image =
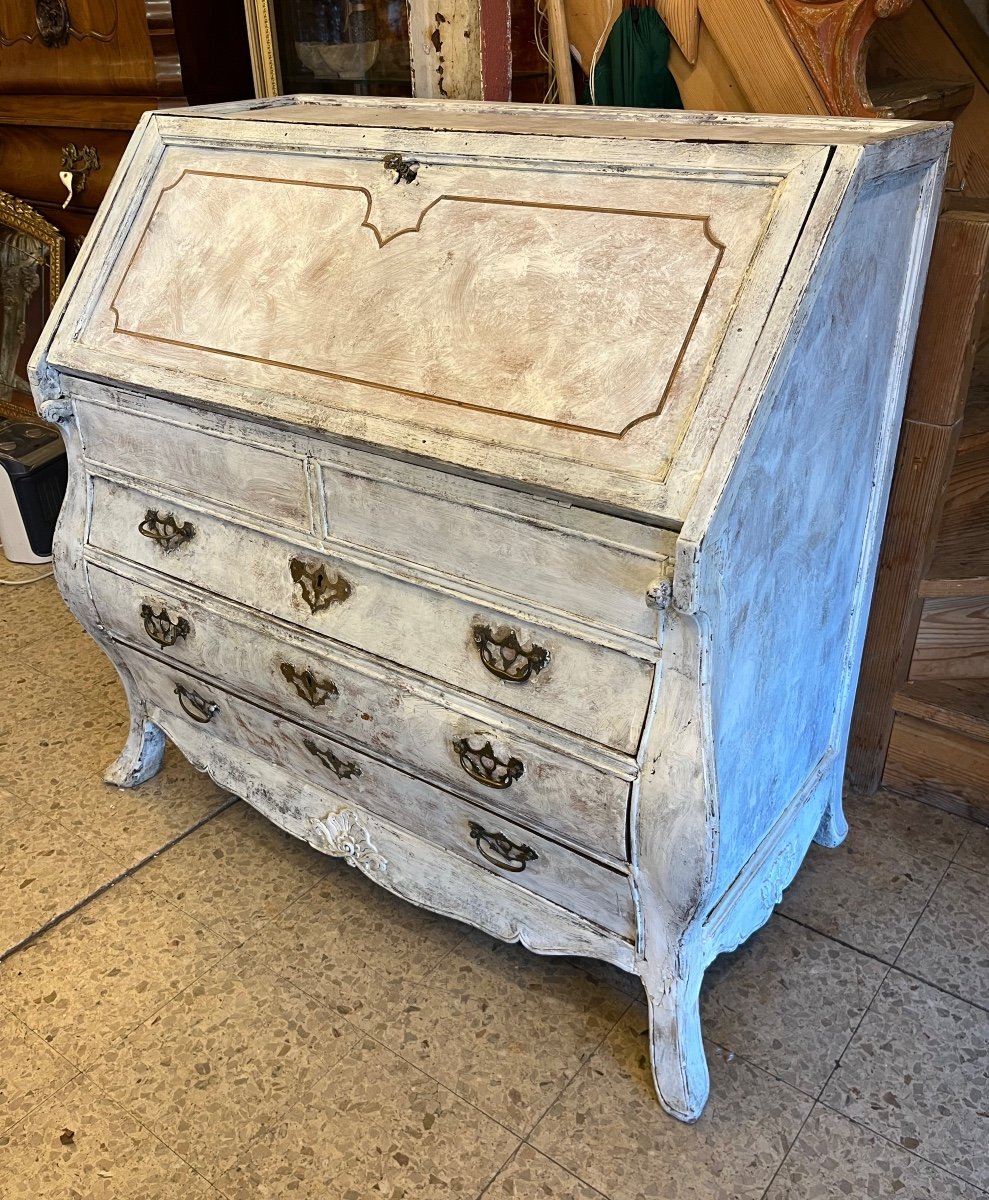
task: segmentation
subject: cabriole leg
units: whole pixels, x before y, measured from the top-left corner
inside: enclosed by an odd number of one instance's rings
[[[843,811],[843,782],[841,773],[837,773],[831,784],[829,800],[824,809],[819,826],[813,840],[824,847],[834,848],[841,844],[847,835],[848,827]]]
[[[165,735],[159,726],[147,719],[130,675],[119,662],[115,662],[127,698],[130,715],[130,727],[125,745],[120,755],[107,771],[104,778],[107,783],[122,788],[136,787],[155,775],[161,767],[165,749]]]
[[[661,1105],[669,1114],[684,1122],[697,1121],[709,1094],[709,1074],[701,1035],[699,994],[702,971],[698,970],[685,978],[675,979],[646,971],[642,977],[647,996],[650,1018],[651,1061],[654,1083]]]

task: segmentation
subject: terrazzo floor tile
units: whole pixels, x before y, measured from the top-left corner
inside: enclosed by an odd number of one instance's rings
[[[229,1200],[273,1200],[277,1197],[324,1197],[335,1200],[468,1200],[479,1195],[515,1149],[519,1139],[377,1042],[367,1038],[336,1065],[331,1073],[299,1091],[298,1103],[254,1141],[238,1163],[215,1181],[216,1189]]]
[[[245,803],[236,803],[141,869],[141,883],[168,899],[201,923],[211,926],[228,939],[241,941],[286,909],[288,905],[326,875],[330,860],[298,839],[288,835]]]
[[[919,801],[882,790],[871,796],[846,795],[844,806],[849,825],[863,833],[881,837],[902,850],[920,855],[931,855],[952,859],[973,825],[968,820]]]
[[[8,734],[23,726],[59,722],[73,727],[86,718],[95,695],[119,686],[117,673],[96,642],[72,618],[69,627],[56,626],[47,631],[43,640],[22,647],[18,644],[16,635],[0,635],[0,645],[5,650],[0,667],[0,681],[7,694],[17,694],[17,708],[0,716],[0,733]]]
[[[981,1188],[989,1188],[989,1013],[893,970],[846,1052],[821,1098],[826,1104],[895,1143]]]
[[[123,881],[0,965],[0,1002],[77,1066],[89,1066],[118,1037],[137,1026],[231,949],[220,938],[129,878]]]
[[[945,871],[950,858],[961,843],[968,824],[961,819],[915,802],[881,793],[870,799],[849,800],[846,805],[850,833],[842,845],[833,849],[812,845],[795,879],[784,894],[777,911],[888,963],[893,962]]]
[[[955,863],[968,869],[989,875],[989,826],[973,824],[955,858]]]
[[[706,973],[702,995],[702,1026],[704,1034],[719,1045],[742,1056],[786,1082],[816,1096],[822,1088],[884,978],[887,969],[878,962],[776,914],[769,923],[732,954],[717,958]]]
[[[529,1145],[523,1144],[483,1194],[483,1200],[606,1200],[601,1193],[584,1183]]]
[[[475,1106],[524,1137],[621,1017],[631,1002],[628,995],[593,980],[570,965],[473,932],[412,992],[396,1018],[368,1028],[371,1034]]]
[[[0,791],[0,955],[95,891],[107,880],[115,876],[120,870],[113,861],[86,843],[79,843],[66,829],[15,797]]]
[[[339,860],[331,859],[323,879],[247,942],[261,960],[360,1028],[396,1015],[407,996],[408,989],[434,968],[468,933],[467,927],[417,908],[397,898]]]
[[[51,1097],[45,1104],[0,1135],[0,1195],[5,1200],[191,1200],[208,1195],[209,1184],[132,1117],[119,1108],[82,1075]]]
[[[764,1200],[898,1200],[983,1200],[983,1192],[819,1104],[805,1124]]]
[[[567,961],[579,971],[596,981],[607,985],[617,990],[625,992],[630,998],[645,1001],[645,992],[639,976],[621,969],[605,961],[591,958],[563,956],[559,961]]]
[[[52,577],[40,578],[52,568],[14,564],[0,557],[0,579],[22,581],[18,586],[0,586],[0,646],[18,649],[23,654],[40,643],[46,643],[53,634],[78,625],[59,593]],[[38,582],[23,583],[30,579]]]
[[[52,1093],[67,1083],[77,1072],[75,1067],[49,1047],[43,1039],[6,1010],[0,1009],[0,1131],[4,1130],[40,1104]]]
[[[648,1021],[644,1006],[634,1006],[536,1127],[528,1141],[572,1173],[613,1200],[759,1200],[813,1104],[810,1098],[751,1064],[708,1047],[712,1091],[706,1109],[697,1123],[687,1126],[667,1116],[656,1101],[649,1064]]]
[[[129,867],[228,803],[229,797],[207,775],[197,771],[171,746],[159,774],[136,789],[119,789],[103,783],[104,773],[120,752],[127,735],[128,717],[121,687],[115,676],[104,686],[94,687],[88,694],[88,710],[70,720],[59,717],[30,718],[25,714],[12,734],[0,737],[0,785],[56,820],[80,840],[97,848],[115,861],[119,869]]]
[[[954,864],[949,870],[897,960],[897,966],[976,1004],[989,1008],[989,883],[985,876]]]
[[[270,1125],[317,1079],[334,1076],[336,1062],[362,1038],[359,1032],[318,1002],[270,972],[259,971],[253,962],[245,973],[239,973],[236,954],[217,965],[177,995],[144,1024],[110,1047],[89,1074],[97,1084],[201,1173],[211,1178],[231,1165],[265,1126]]]

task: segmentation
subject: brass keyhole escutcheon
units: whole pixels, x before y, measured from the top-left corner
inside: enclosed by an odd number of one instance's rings
[[[421,165],[414,159],[405,159],[401,153],[389,153],[384,156],[383,164],[386,171],[394,171],[396,175],[394,183],[411,184],[415,182]]]

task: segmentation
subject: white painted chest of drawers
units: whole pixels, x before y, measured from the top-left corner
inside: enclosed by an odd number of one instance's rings
[[[55,548],[58,582],[70,606],[118,667],[132,710],[132,733],[109,781],[133,787],[159,768],[164,737],[278,824],[414,902],[542,951],[597,956],[641,975],[650,1003],[654,1076],[662,1105],[683,1120],[698,1116],[709,1089],[697,1008],[703,968],[765,921],[812,841],[840,841],[843,748],[947,136],[945,126],[301,98],[149,116],[140,127],[31,365],[39,410],[64,428],[74,468]]]

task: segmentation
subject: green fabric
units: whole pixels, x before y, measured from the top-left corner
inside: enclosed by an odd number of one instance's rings
[[[656,9],[651,6],[626,8],[617,19],[600,54],[594,73],[596,105],[679,109],[683,106],[675,80],[668,68],[670,37],[666,26]],[[590,87],[588,83],[581,98],[583,104],[591,104]]]

